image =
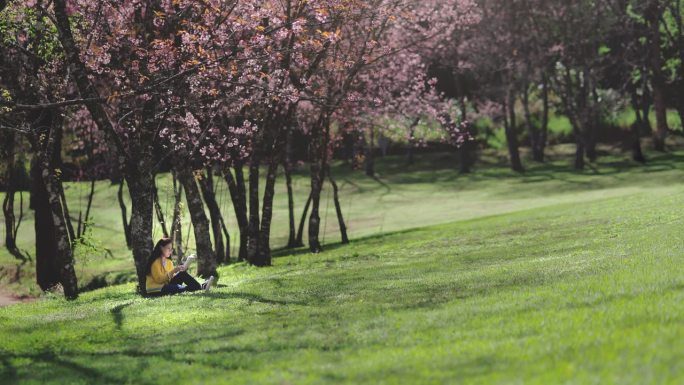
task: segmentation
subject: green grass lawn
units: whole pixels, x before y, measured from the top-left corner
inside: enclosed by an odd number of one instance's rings
[[[355,191],[349,213],[354,242],[347,246],[334,245],[337,235],[327,234],[328,249],[318,256],[301,251],[275,258],[273,267],[258,269],[240,263],[220,268],[220,284],[213,292],[155,299],[140,299],[131,283],[85,293],[73,303],[52,295],[36,302],[0,308],[0,384],[146,384],[169,383],[206,384],[406,383],[427,384],[680,384],[684,382],[684,245],[681,233],[684,223],[684,153],[657,156],[652,154],[648,167],[638,167],[618,157],[604,157],[594,169],[579,173],[568,170],[566,158],[552,158],[549,165],[532,167],[524,176],[514,175],[499,166],[481,165],[478,174],[456,177],[445,156],[427,157],[408,171],[395,161],[380,165],[381,183],[337,170],[346,192]]]

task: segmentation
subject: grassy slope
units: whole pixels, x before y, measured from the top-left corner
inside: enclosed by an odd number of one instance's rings
[[[0,383],[273,383],[526,383],[630,384],[681,383],[684,379],[684,351],[680,343],[684,334],[684,278],[682,274],[682,173],[678,154],[657,159],[645,170],[605,160],[598,170],[602,175],[578,174],[548,166],[515,178],[497,167],[457,182],[435,171],[423,180],[420,173],[395,174],[390,197],[409,195],[427,180],[436,179],[431,196],[403,211],[404,226],[420,221],[466,217],[474,219],[366,238],[313,257],[305,252],[275,259],[274,267],[259,270],[240,264],[222,268],[221,286],[209,294],[193,294],[153,300],[137,299],[130,284],[87,293],[71,304],[57,298],[0,309]],[[457,194],[461,203],[446,200],[438,194]],[[424,212],[436,205],[445,216]],[[511,213],[481,217],[498,211]]]

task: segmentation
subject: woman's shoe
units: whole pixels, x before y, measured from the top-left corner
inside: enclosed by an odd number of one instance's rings
[[[215,279],[216,278],[212,275],[202,284],[202,288],[203,288],[205,292],[208,292],[210,289]]]

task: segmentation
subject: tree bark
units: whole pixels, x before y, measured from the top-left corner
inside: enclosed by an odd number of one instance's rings
[[[375,173],[374,150],[374,130],[373,126],[370,129],[370,141],[366,151],[365,172],[367,176],[371,177],[375,177]],[[317,205],[318,204],[314,203],[316,210],[317,212]],[[316,202],[316,199],[313,200]]]
[[[156,178],[154,178],[153,189],[153,200],[155,213],[159,223],[162,229],[163,235],[165,238],[169,238],[169,234],[159,200],[158,189],[156,185]]]
[[[668,132],[667,117],[667,113],[663,88],[664,86],[661,82],[654,79],[653,88],[653,101],[656,118],[656,129],[653,134],[654,147],[656,151],[664,152],[666,150],[665,145],[665,140]]]
[[[459,173],[464,174],[468,174],[471,172],[473,152],[473,146],[471,140],[465,140],[458,149],[459,165]],[[467,107],[465,97],[461,97],[459,101],[460,113],[461,114],[460,118],[461,122],[467,122]],[[468,131],[470,131],[470,125],[467,126],[469,127]],[[470,132],[466,132],[466,134],[471,134]]]
[[[88,228],[89,224],[90,212],[94,196],[95,186],[96,181],[93,179],[90,184],[90,188],[87,201],[85,214],[81,222],[81,215],[79,212],[79,217],[78,230],[76,235],[76,239],[80,239],[86,232]]]
[[[529,84],[526,84],[523,91],[523,104],[525,124],[527,128],[530,137],[530,141],[533,158],[534,161],[539,162],[543,162],[543,151],[540,144],[541,139],[541,135],[540,131],[536,126],[532,120],[532,116],[529,105]]]
[[[312,253],[318,253],[322,251],[322,247],[319,240],[320,224],[320,217],[319,213],[320,201],[320,197],[323,185],[327,156],[328,122],[322,115],[318,123],[319,125],[318,130],[313,130],[318,132],[319,137],[313,137],[311,143],[311,163],[310,167],[311,175],[311,196],[312,202],[309,220],[308,234],[309,248]]]
[[[70,219],[71,217],[63,188],[60,188],[58,191],[60,195],[59,196],[64,214],[64,218],[66,219],[65,223],[69,238],[71,241],[72,249],[76,238],[76,233],[73,226],[72,222]],[[60,144],[60,152],[61,150],[61,143]],[[61,136],[61,130],[60,133]],[[61,182],[60,185],[61,187]],[[61,141],[61,137],[60,140]]]
[[[575,93],[573,85],[574,82],[570,67],[566,67],[564,74],[565,84],[565,92],[562,97],[566,114],[573,128],[573,134],[575,139],[576,147],[574,166],[575,170],[583,170],[585,165],[585,153],[584,120],[586,116],[586,98],[583,86],[579,85],[580,81],[578,80],[577,94]],[[575,108],[574,104],[578,105]]]
[[[640,105],[637,94],[636,89],[631,89],[631,103],[633,108],[635,112],[636,118],[635,122],[631,126],[631,139],[632,159],[637,162],[641,163],[645,163],[646,161],[642,151],[641,144],[641,133],[644,129],[644,123],[640,109]]]
[[[312,194],[310,193],[308,197],[300,219],[295,243],[295,247],[304,247],[303,238],[303,234],[306,220],[307,216],[312,200]]]
[[[642,111],[642,118],[644,126],[647,130],[647,132],[652,133],[653,129],[650,118],[650,114],[652,101],[652,96],[650,95],[650,91],[648,86],[648,82],[645,80],[643,83],[642,92],[643,92],[642,96],[641,101],[642,102],[640,107]]]
[[[262,210],[261,225],[259,236],[259,242],[257,257],[253,260],[249,262],[256,266],[270,266],[272,262],[270,243],[270,234],[273,209],[274,192],[278,162],[276,155],[272,155],[272,159],[269,163],[269,167],[267,172],[265,189],[264,193]]]
[[[186,167],[181,167],[181,169],[177,170],[180,181],[183,185],[193,227],[195,238],[196,249],[198,260],[198,274],[205,279],[212,275],[217,276],[217,262],[211,240],[209,221],[204,210],[204,205],[194,176],[191,170]]]
[[[598,109],[599,99],[596,89],[592,85],[591,94],[591,102],[587,110],[588,116],[586,123],[585,135],[586,137],[585,144],[586,142],[586,155],[588,160],[593,163],[597,160],[598,156],[596,149],[597,143],[597,132],[600,127],[600,114]],[[590,76],[584,75],[588,78]]]
[[[63,288],[65,299],[72,300],[78,298],[78,285],[74,265],[73,250],[72,246],[74,241],[70,236],[67,224],[70,220],[64,207],[62,183],[58,173],[59,164],[55,164],[55,154],[61,151],[62,121],[54,115],[51,120],[47,138],[43,135],[38,141],[48,140],[45,144],[39,143],[40,147],[44,148],[41,158],[41,177],[46,189],[51,211],[57,243],[56,266],[59,272],[60,282]]]
[[[522,104],[523,108],[525,125],[528,131],[530,138],[530,142],[533,154],[534,155],[535,150],[536,146],[536,142],[538,138],[538,134],[536,126],[532,123],[532,117],[529,105],[529,89],[530,85],[526,83],[523,87],[522,100]]]
[[[223,240],[223,234],[221,226],[223,220],[220,209],[217,202],[214,187],[213,177],[211,168],[208,168],[205,176],[199,182],[203,199],[209,211],[212,231],[214,238],[216,260],[217,264],[223,264],[230,257],[226,255]]]
[[[319,239],[320,223],[319,209],[320,203],[320,196],[322,188],[322,181],[320,177],[320,165],[312,166],[311,167],[312,171],[311,182],[311,199],[312,197],[311,213],[309,217],[309,225],[308,229],[309,241],[309,248],[312,253],[319,253],[322,249]],[[314,161],[313,163],[318,163],[318,161]]]
[[[663,9],[662,5],[660,1],[649,1],[644,15],[649,29],[649,43],[651,50],[649,57],[649,63],[652,74],[651,81],[653,101],[656,117],[656,129],[653,133],[653,137],[654,147],[656,151],[665,151],[665,140],[668,132],[667,117],[667,111],[665,95],[665,78],[662,69],[663,63],[661,55],[661,37],[660,26]]]
[[[18,223],[14,211],[14,200],[17,187],[17,180],[15,168],[15,137],[14,132],[9,131],[4,139],[6,167],[6,193],[3,202],[3,212],[5,220],[5,246],[9,253],[17,259],[21,261],[26,261],[27,257],[21,252],[17,246],[16,241],[18,227],[21,221],[21,215]],[[23,212],[23,207],[20,207],[20,213]]]
[[[247,261],[251,263],[256,259],[259,251],[259,221],[260,217],[259,208],[259,161],[254,153],[250,162],[249,171],[249,214],[247,228]]]
[[[131,243],[138,281],[138,289],[141,295],[145,295],[146,273],[146,263],[153,249],[152,231],[154,203],[153,202],[153,192],[152,188],[154,176],[150,173],[138,173],[140,174],[128,175],[126,177],[132,204],[130,222],[129,226],[131,234]]]
[[[288,205],[289,231],[288,242],[286,248],[290,249],[297,247],[297,239],[294,209],[294,202],[292,180],[291,171],[291,164],[288,156],[284,162],[284,171],[286,182],[287,191],[288,197]]]
[[[504,104],[504,109],[507,113],[509,119],[505,119],[505,131],[512,170],[516,172],[525,172],[521,162],[519,151],[519,146],[517,134],[517,128],[515,109],[515,94],[513,90],[509,88],[507,95],[507,100]]]
[[[173,216],[171,229],[172,235],[171,233],[172,242],[175,253],[179,258],[184,256],[181,215],[182,215],[181,207],[182,203],[183,187],[178,181],[175,170],[172,170],[172,180],[174,192],[174,203]]]
[[[48,193],[42,179],[42,169],[36,152],[36,156],[31,163],[31,189],[30,206],[34,213],[35,247],[36,281],[41,290],[45,291],[51,289],[60,282],[59,268],[57,266],[57,244],[55,227],[52,218],[52,211],[48,197]]]
[[[331,170],[329,164],[327,167],[327,173],[333,189],[333,194],[335,207],[341,236],[341,244],[349,244],[349,239],[347,233],[347,228],[344,220],[340,202],[339,197],[338,188],[337,184],[332,175]]]
[[[542,102],[543,106],[542,115],[542,119],[540,131],[540,138],[538,143],[539,147],[537,154],[539,158],[534,160],[540,162],[545,162],[545,149],[547,142],[548,134],[549,114],[550,108],[548,88],[548,80],[546,74],[542,74]]]
[[[123,196],[123,189],[124,181],[123,179],[119,182],[119,186],[117,196],[120,208],[123,228],[126,244],[129,250],[132,250],[132,245],[130,224],[128,219],[127,208]]]
[[[247,256],[248,228],[248,224],[246,196],[244,178],[242,167],[242,165],[234,165],[235,174],[234,178],[229,168],[224,172],[224,177],[228,186],[240,234],[238,258],[237,261],[242,261],[246,260]]]

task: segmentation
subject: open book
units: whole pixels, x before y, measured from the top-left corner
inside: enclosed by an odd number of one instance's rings
[[[196,255],[194,254],[190,254],[192,255],[187,256],[184,262],[183,261],[183,266],[187,268],[192,262],[196,260]]]

